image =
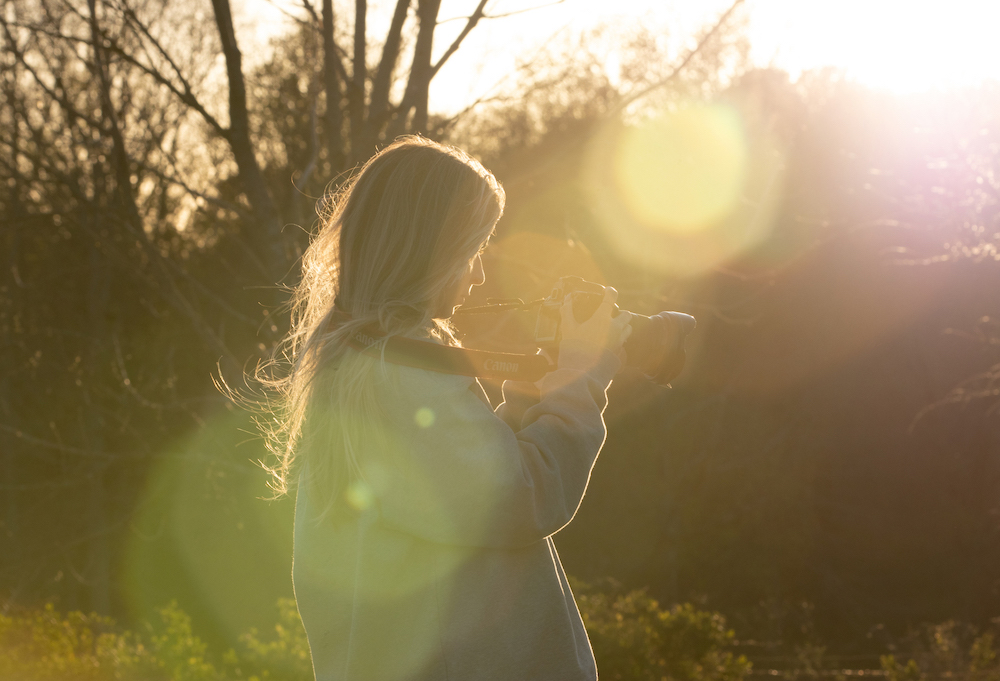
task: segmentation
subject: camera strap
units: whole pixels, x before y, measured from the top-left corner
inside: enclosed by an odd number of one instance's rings
[[[348,337],[348,345],[353,349],[375,358],[379,358],[394,364],[443,373],[498,380],[537,381],[554,368],[543,356],[487,351],[447,346],[432,342],[395,335],[387,337],[381,335],[377,329],[370,326],[358,330]],[[334,321],[344,321],[343,312],[334,316]]]

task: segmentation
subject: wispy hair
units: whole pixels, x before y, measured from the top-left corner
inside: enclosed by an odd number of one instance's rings
[[[260,420],[275,462],[266,467],[271,476],[270,485],[278,497],[289,492],[302,469],[321,518],[332,511],[349,485],[363,476],[361,454],[365,446],[375,445],[386,422],[376,395],[376,380],[383,361],[351,350],[346,339],[364,327],[377,326],[383,336],[426,336],[443,343],[459,345],[449,320],[437,317],[442,303],[487,241],[504,209],[505,194],[493,175],[463,151],[419,137],[409,136],[398,139],[371,158],[345,184],[327,197],[319,226],[303,256],[301,279],[292,292],[290,331],[258,376],[271,396],[267,417]],[[350,316],[348,320],[334,322],[335,308]]]

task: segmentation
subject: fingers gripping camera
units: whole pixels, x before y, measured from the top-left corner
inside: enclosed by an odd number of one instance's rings
[[[682,371],[686,358],[684,339],[696,326],[695,318],[686,314],[670,311],[662,311],[650,317],[631,312],[632,333],[624,343],[628,366],[638,369],[652,381],[661,385],[667,385]],[[604,299],[604,287],[575,276],[568,276],[559,280],[548,297],[541,301],[535,327],[535,342],[555,359],[560,339],[561,309],[567,296],[571,296],[574,317],[579,322],[587,321]]]

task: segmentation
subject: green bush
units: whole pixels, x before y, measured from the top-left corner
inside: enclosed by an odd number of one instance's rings
[[[281,599],[278,603],[279,617],[272,633],[264,637],[255,628],[240,636],[238,647],[216,656],[193,631],[190,618],[175,602],[159,610],[159,619],[137,632],[122,630],[109,618],[75,612],[60,614],[51,604],[40,610],[0,615],[0,680],[26,681],[313,681],[307,641],[293,599]],[[721,614],[697,609],[689,603],[664,609],[643,590],[624,591],[615,587],[600,589],[574,582],[574,588],[604,681],[742,681],[751,671],[751,662],[732,653],[733,635]],[[1000,681],[1000,661],[993,631],[985,632],[952,621],[924,627],[903,640],[894,653],[880,657],[886,681],[923,681],[946,679],[961,681]],[[812,646],[796,673],[785,677],[817,676],[824,648]]]
[[[278,602],[279,618],[272,634],[264,637],[254,628],[241,636],[239,646],[215,657],[192,629],[190,617],[174,603],[160,610],[158,621],[145,627],[142,633],[119,630],[111,619],[74,612],[62,616],[50,605],[40,611],[0,617],[0,678],[21,681],[280,681],[310,681],[313,677],[307,641],[293,600],[284,598]],[[752,666],[747,660],[728,651],[734,637],[721,614],[699,610],[687,603],[665,610],[642,590],[628,592],[602,591],[577,584],[579,604],[593,644],[603,680],[637,681],[670,679],[674,681],[741,681]]]
[[[0,679],[22,681],[264,681],[271,679],[312,681],[312,671],[305,634],[292,599],[282,599],[279,603],[279,619],[273,639],[262,639],[255,629],[240,637],[240,649],[227,651],[218,663],[214,662],[206,644],[193,632],[190,617],[173,602],[159,611],[159,621],[146,627],[145,635],[116,629],[114,622],[108,618],[74,612],[62,616],[50,604],[40,611],[0,616]]]
[[[737,656],[727,650],[733,643],[733,631],[726,628],[725,618],[721,614],[697,609],[691,604],[676,605],[666,611],[642,589],[623,593],[618,589],[598,590],[583,584],[574,584],[578,602],[596,657],[601,678],[616,681],[659,681],[666,679],[677,681],[740,681],[750,672],[751,664],[743,655]]]
[[[0,615],[0,678],[24,681],[99,681],[135,678],[150,655],[135,633],[115,631],[113,621],[107,618],[74,612],[62,616],[50,603],[43,610],[11,615]]]
[[[275,636],[270,640],[262,640],[255,628],[240,637],[242,651],[229,650],[223,660],[232,678],[265,681],[278,678],[284,681],[313,681],[312,664],[307,639],[293,599],[284,598],[278,600],[279,620],[274,628]]]
[[[903,665],[893,654],[881,656],[881,665],[888,681],[922,681],[945,678],[960,681],[1000,681],[1000,662],[994,643],[994,632],[981,632],[970,626],[962,625],[952,620],[936,625],[928,625],[907,637],[902,646],[907,649],[908,661]]]

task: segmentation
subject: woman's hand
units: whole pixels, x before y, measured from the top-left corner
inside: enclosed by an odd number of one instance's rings
[[[561,334],[559,364],[565,366],[563,359],[565,355],[572,355],[575,363],[582,360],[586,366],[591,366],[597,362],[603,351],[607,350],[617,355],[624,365],[626,359],[623,344],[632,332],[630,312],[616,309],[615,304],[618,294],[613,287],[605,287],[603,300],[593,314],[584,322],[578,322],[573,312],[572,295],[566,296],[561,309]]]

